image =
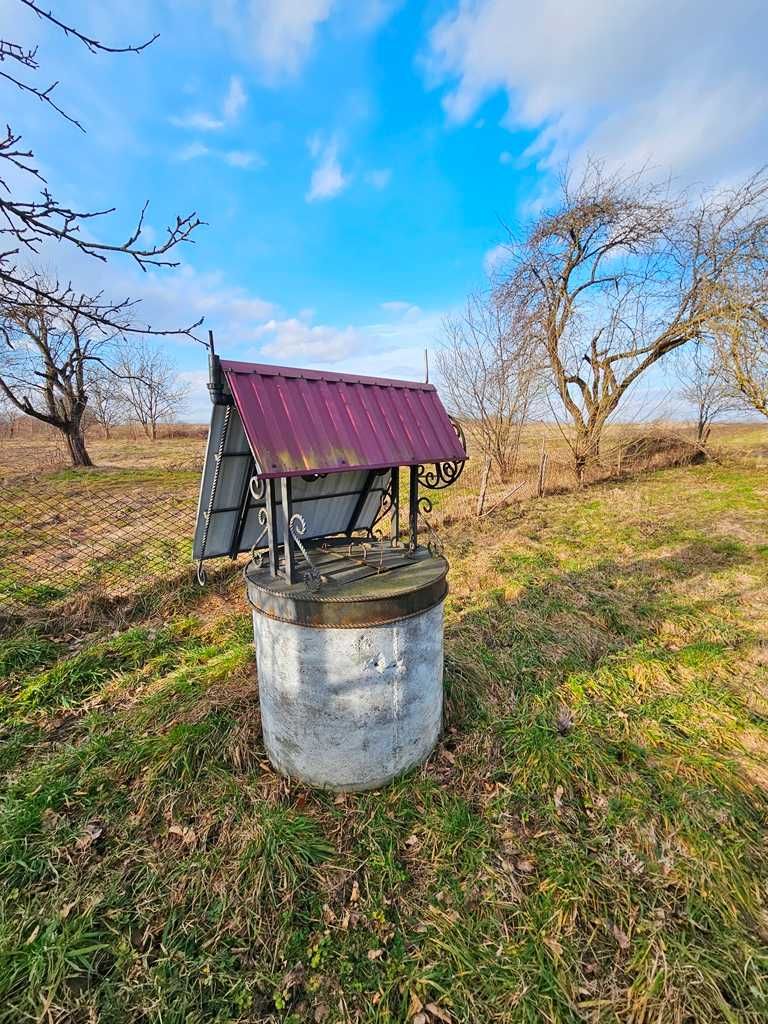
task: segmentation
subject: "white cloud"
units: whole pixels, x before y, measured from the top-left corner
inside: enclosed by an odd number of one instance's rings
[[[202,131],[219,131],[236,122],[247,103],[247,94],[239,76],[232,75],[230,79],[227,91],[221,103],[221,115],[216,115],[203,111],[192,111],[179,116],[174,116],[170,118],[171,123],[178,127]]]
[[[272,319],[255,331],[258,337],[267,339],[262,345],[261,352],[268,358],[287,361],[302,359],[323,363],[334,363],[348,356],[362,346],[362,339],[358,331],[351,326],[341,329],[324,325],[310,325],[306,321],[295,318],[281,320]]]
[[[205,144],[198,142],[194,142],[179,149],[176,154],[177,159],[183,161],[188,161],[209,155],[211,151]]]
[[[422,310],[419,306],[405,301],[396,300],[381,303],[380,306],[384,311],[397,317],[402,321],[407,322],[412,322],[420,320],[424,314]]]
[[[508,247],[504,245],[500,244],[488,250],[484,255],[483,260],[483,264],[485,271],[489,276],[493,274],[508,253]]]
[[[768,142],[768,66],[764,51],[764,0],[679,0],[674,5],[649,4],[644,0],[574,0],[565,6],[560,0],[463,0],[437,23],[430,36],[427,65],[432,84],[449,85],[443,102],[450,118],[465,122],[491,96],[500,91],[508,96],[507,126],[535,130],[538,138],[527,154],[547,164],[559,162],[569,153],[579,158],[588,151],[616,166],[648,162],[666,171],[713,178],[751,170]]]
[[[211,148],[205,144],[198,141],[180,148],[175,154],[176,159],[184,162],[205,157],[209,157],[222,160],[230,166],[241,169],[260,168],[265,166],[266,162],[259,154],[251,151],[237,150],[221,151]]]
[[[227,122],[233,122],[239,117],[247,102],[247,96],[241,80],[238,76],[231,76],[228,89],[222,105],[222,110],[224,117]]]
[[[370,170],[365,177],[366,182],[376,189],[381,190],[387,187],[391,180],[392,172],[389,168]]]
[[[250,151],[232,150],[224,154],[224,158],[227,163],[234,167],[246,169],[250,167],[259,167],[264,166],[265,162],[259,154]]]
[[[338,195],[349,185],[351,178],[342,171],[338,156],[338,143],[333,139],[324,144],[315,136],[308,142],[310,153],[317,161],[311,177],[309,189],[306,195],[306,201],[311,202],[332,198]]]
[[[204,112],[190,112],[180,116],[175,116],[170,118],[171,123],[178,127],[204,131],[214,131],[222,128],[226,125],[224,121],[209,114]]]
[[[313,44],[317,27],[329,18],[335,0],[213,0],[214,20],[235,39],[237,45],[244,45],[252,55],[267,81],[273,82],[292,77],[298,73],[308,56]]]
[[[261,77],[266,83],[274,85],[296,76],[301,70],[312,52],[319,31],[334,15],[344,31],[356,33],[370,33],[379,28],[402,4],[402,0],[210,0],[215,23],[229,34],[236,46],[249,55],[261,73]]]

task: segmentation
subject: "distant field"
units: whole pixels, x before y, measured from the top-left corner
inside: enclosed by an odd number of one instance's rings
[[[177,587],[117,624],[110,613],[81,627],[47,620],[0,643],[0,1021],[304,1024],[406,1024],[421,1014],[428,1024],[572,1024],[762,1024],[768,1017],[768,473],[753,462],[675,468],[515,507],[480,525],[468,521],[444,530],[451,566],[446,639],[446,716],[444,737],[427,765],[382,792],[338,798],[285,781],[269,768],[261,738],[250,619],[240,580],[207,588]]]
[[[196,436],[178,437],[162,437],[154,443],[142,436],[127,437],[122,429],[110,441],[94,435],[88,439],[88,448],[97,467],[125,469],[138,468],[177,468],[200,469],[204,456],[207,425],[187,426]],[[30,473],[44,473],[67,465],[66,449],[52,432],[48,434],[35,433],[11,439],[0,437],[0,480]],[[768,424],[754,423],[716,424],[712,433],[712,444],[732,450],[760,451],[768,458]],[[561,433],[552,424],[532,424],[523,433],[522,455],[525,459],[536,460],[543,438],[547,448],[554,456],[566,459],[568,452]],[[615,425],[606,430],[606,446],[608,450],[623,437],[650,429],[667,431],[691,439],[694,433],[692,427],[682,424],[661,424]],[[467,433],[472,455],[472,429],[468,426]]]
[[[4,500],[0,507],[0,616],[38,610],[48,614],[64,603],[87,603],[151,590],[156,583],[189,575],[192,537],[205,441],[203,428],[187,428],[198,436],[166,437],[154,442],[120,434],[109,441],[93,437],[88,443],[97,468],[77,471],[67,467],[63,451],[54,438],[34,436],[0,440],[0,476],[4,486]],[[544,480],[546,493],[570,491],[576,484],[564,439],[553,426],[531,424],[524,432],[518,464],[511,480],[503,481],[493,472],[489,478],[484,508],[492,510],[507,500],[524,501],[536,496],[542,447],[548,456]],[[656,436],[663,440],[657,453],[633,463],[619,454],[641,428],[613,427],[606,433],[602,465],[595,469],[590,480],[627,476],[674,463],[680,453],[664,439],[691,436],[689,428],[655,425]],[[428,494],[434,506],[429,519],[438,529],[475,516],[484,463],[475,450],[471,425],[467,430],[471,459],[456,486]],[[713,432],[713,449],[729,457],[768,463],[768,425],[722,425]]]

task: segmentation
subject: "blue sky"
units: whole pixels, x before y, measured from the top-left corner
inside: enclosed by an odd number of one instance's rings
[[[149,232],[159,238],[172,215],[196,210],[207,221],[177,270],[146,276],[117,261],[105,269],[55,247],[43,254],[47,265],[89,287],[143,298],[146,316],[157,326],[179,325],[204,315],[223,355],[240,358],[403,376],[421,375],[423,348],[439,341],[442,321],[482,279],[504,229],[544,203],[564,159],[577,166],[589,152],[618,168],[649,164],[682,180],[714,184],[748,173],[768,159],[768,34],[763,0],[634,2],[599,0],[425,0],[115,0],[98,4],[81,0],[56,3],[56,12],[110,43],[136,42],[158,31],[161,37],[141,55],[96,56],[39,23],[14,0],[0,0],[0,29],[22,42],[39,43],[43,77],[61,80],[57,100],[85,123],[87,136],[20,95],[4,93],[8,114],[32,146],[57,195],[81,207],[118,206],[117,214],[97,229],[101,236],[121,237],[144,200],[150,197]],[[172,357],[193,389],[188,415],[206,416],[203,349],[188,342],[171,342]]]

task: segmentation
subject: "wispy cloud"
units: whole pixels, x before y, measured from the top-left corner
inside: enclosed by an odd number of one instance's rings
[[[334,15],[344,16],[344,30],[359,33],[367,33],[377,30],[401,5],[402,0],[210,0],[215,23],[228,34],[236,46],[250,57],[267,84],[277,85],[298,75],[311,55],[319,32]]]
[[[256,167],[256,168],[265,166],[265,161],[259,154],[250,151],[236,150],[232,150],[224,153],[224,158],[225,162],[234,167],[245,169]]]
[[[250,53],[266,81],[274,83],[293,77],[298,73],[310,53],[318,26],[328,19],[334,6],[334,0],[211,0],[215,20],[236,42]]]
[[[191,111],[170,118],[171,123],[180,128],[186,128],[198,131],[219,131],[233,124],[237,121],[247,102],[248,97],[242,82],[239,76],[234,75],[230,77],[227,91],[222,100],[220,113],[214,114],[207,111]]]
[[[324,325],[312,325],[295,317],[281,320],[272,319],[261,327],[256,332],[260,339],[265,339],[261,348],[262,354],[272,359],[288,361],[303,359],[323,363],[336,363],[362,347],[362,338],[358,330],[352,327],[340,328]]]
[[[235,150],[224,151],[212,148],[204,143],[197,141],[178,149],[175,154],[175,159],[184,162],[204,158],[209,158],[222,161],[231,167],[244,170],[261,168],[266,166],[266,162],[261,155],[253,151]]]
[[[483,260],[483,266],[487,275],[491,276],[509,254],[509,248],[501,243],[489,249],[484,255]]]
[[[385,189],[390,183],[392,175],[391,169],[387,168],[370,170],[365,176],[366,182],[376,189],[381,190]]]
[[[176,158],[181,161],[187,161],[203,157],[208,155],[212,152],[207,145],[199,142],[194,142],[179,149],[176,153]]]
[[[472,0],[455,0],[430,33],[427,67],[432,84],[445,86],[444,107],[450,119],[469,120],[489,97],[501,91],[509,98],[504,124],[537,132],[527,155],[545,168],[569,158],[576,164],[589,152],[618,167],[650,164],[664,172],[711,179],[753,170],[768,146],[768,63],[765,59],[764,35],[754,29],[765,21],[765,0],[680,0],[672,5],[617,3],[613,0],[576,0],[564,6],[560,0]]]
[[[169,121],[177,127],[203,131],[216,131],[224,127],[225,123],[222,119],[216,118],[206,112],[194,111],[178,116],[172,116]]]
[[[307,202],[330,199],[340,194],[350,183],[351,177],[343,172],[339,159],[338,148],[338,142],[333,138],[324,143],[317,137],[313,137],[309,142],[310,155],[317,161],[310,180],[309,190],[306,195]]]
[[[229,86],[222,105],[222,110],[224,118],[227,123],[231,123],[238,119],[247,102],[248,97],[241,80],[239,76],[231,76]]]

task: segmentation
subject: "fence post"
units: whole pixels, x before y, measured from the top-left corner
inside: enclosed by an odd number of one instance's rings
[[[476,515],[480,517],[483,511],[485,500],[489,476],[491,468],[491,458],[486,458],[477,502]]]
[[[542,439],[542,443],[539,466],[538,472],[537,495],[539,497],[543,497],[545,492],[545,475],[548,456],[545,450],[544,439]]]

